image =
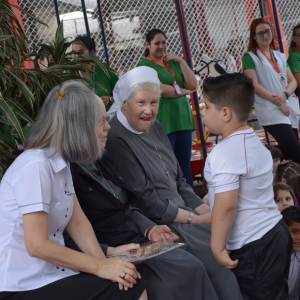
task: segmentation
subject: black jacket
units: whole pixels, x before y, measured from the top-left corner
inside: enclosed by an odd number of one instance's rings
[[[132,243],[142,243],[147,241],[144,236],[145,229],[154,223],[145,217],[139,209],[132,206],[139,200],[134,192],[126,186],[110,160],[96,161],[96,167],[100,170],[104,177],[125,190],[130,200],[130,204],[125,205],[110,192],[102,186],[101,182],[89,172],[89,167],[93,167],[92,164],[84,168],[79,164],[75,163],[71,163],[71,169],[75,191],[82,209],[91,223],[99,243],[114,247],[125,244]]]

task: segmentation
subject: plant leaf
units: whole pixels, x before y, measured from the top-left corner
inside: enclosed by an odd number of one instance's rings
[[[5,99],[8,103],[15,111],[19,116],[22,119],[27,122],[31,124],[35,123],[34,122],[26,112],[22,106],[17,102],[12,99],[12,98],[4,96]]]
[[[15,83],[19,86],[18,87],[22,93],[25,97],[29,104],[32,109],[33,109],[34,96],[33,95],[24,82],[9,69],[3,68],[4,67],[0,67],[0,69],[4,70],[14,77],[15,78],[17,82]]]
[[[23,143],[24,140],[24,136],[20,121],[19,120],[18,118],[11,107],[7,104],[3,97],[2,93],[0,91],[0,110],[4,116],[10,123],[14,128],[16,130],[17,134],[20,138]]]
[[[63,24],[63,19],[60,23],[60,24],[57,29],[55,39],[55,43],[57,44],[63,41],[64,40],[63,27],[64,27]]]
[[[1,35],[0,38],[0,42],[1,42],[5,41],[14,37],[14,35]]]
[[[4,146],[16,152],[18,151],[18,149],[13,142],[5,137],[0,135],[0,145]]]
[[[35,17],[27,11],[20,7],[13,4],[9,4],[12,6],[20,10],[25,14],[29,16],[29,17],[35,21],[48,27],[48,25]]]

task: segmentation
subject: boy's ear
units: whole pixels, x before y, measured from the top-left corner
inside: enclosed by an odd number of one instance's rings
[[[227,107],[223,107],[222,110],[223,115],[222,117],[224,122],[227,123],[232,119],[232,113],[231,109],[230,109]]]
[[[287,181],[284,177],[283,179],[282,177],[281,182],[286,184],[287,182]]]

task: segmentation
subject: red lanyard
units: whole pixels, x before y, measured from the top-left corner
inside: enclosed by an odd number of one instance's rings
[[[300,52],[300,48],[297,46],[294,48],[299,52]]]
[[[174,72],[169,65],[165,59],[163,57],[163,61],[167,67],[166,69],[164,66],[159,65],[159,67],[160,66],[171,73],[172,74],[174,79],[174,83],[176,83],[175,73]],[[149,60],[157,65],[158,65],[156,62],[155,63],[151,57],[150,58],[150,53],[147,58]]]
[[[270,48],[270,54],[272,58],[273,62],[270,60],[261,48],[258,48],[265,57],[277,72],[279,75],[280,76],[281,76],[281,72],[279,68],[278,64],[274,57],[272,50]]]

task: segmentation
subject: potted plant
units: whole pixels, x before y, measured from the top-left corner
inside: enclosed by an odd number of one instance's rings
[[[40,45],[48,50],[47,57],[49,67],[45,70],[35,69],[28,69],[22,68],[22,64],[26,61],[33,59],[40,54],[35,52],[31,52],[28,46],[27,38],[22,29],[15,14],[12,9],[12,5],[38,22],[47,26],[47,25],[19,7],[8,3],[2,0],[0,3],[0,182],[5,171],[21,151],[22,145],[25,137],[23,132],[23,128],[28,122],[32,125],[49,91],[55,86],[67,80],[76,79],[81,79],[80,71],[84,71],[88,73],[91,81],[93,76],[92,72],[84,64],[91,63],[100,67],[109,76],[108,70],[113,70],[106,65],[102,63],[92,54],[86,54],[73,59],[71,54],[82,54],[72,51],[67,51],[73,43],[82,44],[77,40],[68,41],[63,35],[63,21],[57,29],[54,41]],[[10,135],[5,134],[5,128],[10,130]]]

